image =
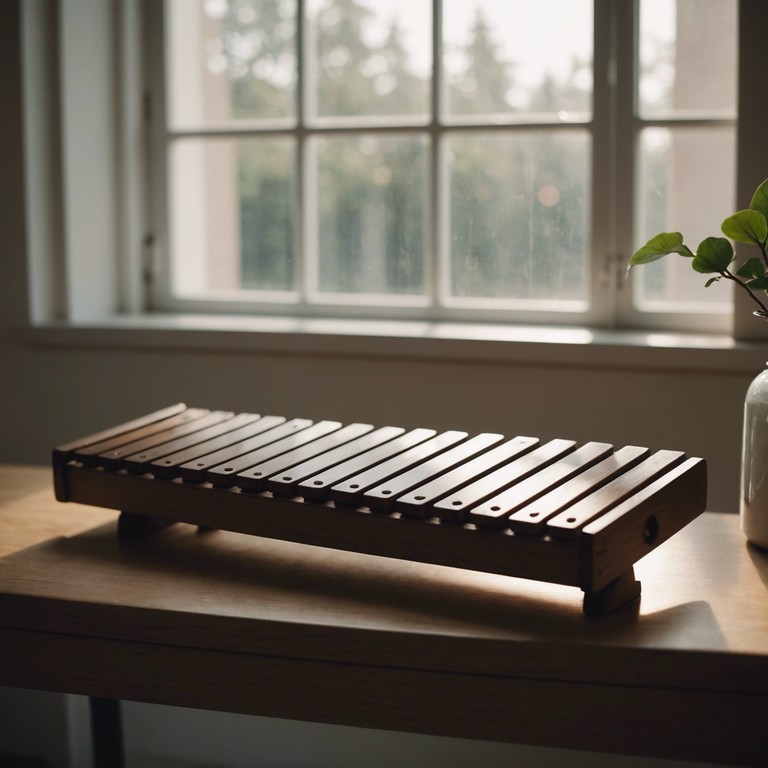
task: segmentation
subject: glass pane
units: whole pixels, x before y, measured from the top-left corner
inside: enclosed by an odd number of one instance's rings
[[[735,128],[700,127],[696,128],[648,128],[641,133],[637,227],[635,247],[639,247],[655,234],[662,231],[678,231],[683,233],[687,245],[695,252],[701,240],[709,236],[721,236],[720,223],[735,210]],[[659,261],[633,270],[635,304],[642,311],[729,311],[733,292],[719,282],[705,289],[707,277],[692,271],[690,259],[671,255]]]
[[[248,289],[287,291],[294,289],[294,199],[295,149],[293,140],[288,138],[234,139],[179,139],[171,145],[170,170],[172,291],[176,296],[195,296]]]
[[[295,114],[296,57],[295,52],[296,22],[296,0],[168,0],[169,30],[168,60],[170,125],[176,128],[193,128],[210,127],[243,120],[269,122],[290,120]]]
[[[448,143],[450,186],[450,291],[451,296],[514,299],[569,301],[587,299],[587,256],[589,252],[590,142],[588,132],[579,130],[544,132],[473,132],[452,136]]]
[[[681,117],[693,113],[735,116],[737,92],[737,46],[738,0],[642,0],[640,13],[639,68],[640,73],[639,88],[640,114],[645,117],[673,114]]]
[[[427,122],[432,65],[431,0],[308,0],[308,45],[306,70],[308,82],[308,116],[316,118],[385,118],[391,120],[399,116],[409,116],[412,122]]]
[[[315,185],[316,220],[311,230],[316,236],[317,272],[313,281],[322,292],[372,294],[421,294],[424,290],[424,257],[426,244],[427,194],[427,140],[425,136],[367,134],[352,136],[318,138],[311,142]]]
[[[593,14],[590,0],[445,0],[443,14],[444,115],[448,118],[465,116],[506,121],[541,119],[564,120],[587,119],[591,110],[592,80]]]

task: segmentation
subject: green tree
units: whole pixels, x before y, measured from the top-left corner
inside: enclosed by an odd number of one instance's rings
[[[486,21],[481,9],[478,9],[471,32],[470,39],[463,52],[466,65],[460,76],[450,85],[450,113],[465,115],[487,115],[511,112],[511,107],[507,99],[507,94],[512,84],[512,65],[501,56],[500,50],[501,46],[493,40],[492,31]]]
[[[223,56],[225,63],[225,75],[229,81],[232,116],[236,118],[253,118],[260,119],[289,116],[295,113],[294,90],[296,79],[295,41],[297,25],[295,3],[284,0],[223,0],[215,6],[218,23],[207,47],[217,56]]]
[[[376,113],[377,104],[368,65],[373,52],[365,42],[364,28],[374,14],[367,6],[355,0],[330,0],[318,13],[312,21],[310,39],[314,42],[315,50],[310,67],[316,67],[316,101],[315,108],[318,116],[356,116]]]
[[[451,181],[451,246],[452,290],[458,296],[531,299],[578,297],[584,282],[588,208],[587,189],[589,148],[585,131],[576,128],[572,131],[520,131],[466,134],[451,141],[452,168]],[[466,51],[467,70],[459,82],[476,83],[481,67],[489,73],[488,81],[496,86],[474,94],[464,108],[466,112],[511,111],[497,98],[517,84],[509,77],[513,66],[500,60],[498,47],[493,43],[481,18]],[[588,110],[589,92],[578,87],[579,75],[585,63],[575,61],[567,78],[561,82],[548,74],[536,88],[529,89],[528,103],[520,107],[527,113],[553,114],[563,109]],[[460,92],[468,93],[472,90],[465,86]]]
[[[295,44],[296,32],[295,3],[290,0],[222,0],[207,7],[210,34],[206,47],[209,63],[227,82],[231,118],[263,120],[289,117],[295,113],[295,91],[296,73]],[[238,172],[241,275],[241,287],[268,290],[286,290],[294,287],[294,239],[293,234],[294,154],[292,141],[264,138],[235,139]]]
[[[566,297],[583,283],[587,230],[586,224],[588,148],[583,131],[464,133],[448,140],[453,159],[450,186],[452,291],[459,296],[510,298]],[[427,147],[425,136],[370,134],[353,131],[316,140],[309,157],[316,159],[316,190],[318,232],[308,235],[318,245],[320,289],[325,291],[417,293],[423,290],[426,221]],[[311,19],[306,52],[315,114],[322,118],[421,114],[427,99],[429,79],[414,72],[400,27],[393,21],[378,46],[372,43],[373,10],[360,0],[327,0]],[[277,140],[265,137],[240,142],[240,179],[243,287],[290,289],[294,282],[294,161],[296,149],[292,139]],[[220,22],[231,74],[234,113],[239,116],[274,115],[282,100],[292,100],[294,83],[283,74],[286,54],[286,4],[281,0],[227,0],[227,13]],[[514,65],[506,59],[482,13],[478,12],[462,58],[466,68],[449,88],[454,114],[511,114],[507,96],[514,84]],[[576,86],[585,62],[574,62],[570,75],[561,82],[549,76],[531,94],[525,111],[548,112],[588,105],[590,92]]]
[[[424,143],[409,136],[392,136],[351,133],[345,136],[327,138],[318,143],[318,241],[320,290],[348,292],[381,292],[414,293],[423,289],[425,211],[423,206],[426,153]],[[392,22],[381,45],[372,44],[368,26],[374,21],[371,9],[357,0],[328,0],[313,22],[317,66],[316,113],[323,117],[345,117],[406,115],[425,112],[427,82],[414,72],[397,23]]]
[[[238,142],[238,176],[240,211],[241,281],[243,289],[288,290],[294,288],[295,274],[294,210],[295,206],[294,168],[295,146],[293,140],[281,138],[258,138]]]
[[[403,32],[399,24],[393,20],[389,27],[387,38],[374,55],[374,60],[378,65],[380,72],[374,76],[373,86],[378,98],[378,109],[382,115],[414,115],[427,114],[429,110],[429,80],[414,73],[409,54],[403,43]]]
[[[579,113],[589,113],[591,109],[591,88],[578,87],[577,83],[581,80],[581,74],[586,70],[591,71],[591,63],[575,58],[571,63],[570,70],[563,80],[559,80],[551,73],[546,73],[538,86],[530,90],[527,111],[537,114],[557,114],[562,112]]]

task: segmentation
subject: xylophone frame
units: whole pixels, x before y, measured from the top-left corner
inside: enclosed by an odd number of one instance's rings
[[[378,556],[423,562],[577,587],[584,591],[583,608],[587,615],[602,616],[638,598],[642,589],[635,577],[634,564],[703,512],[706,505],[706,461],[692,458],[633,507],[618,517],[607,515],[588,524],[575,538],[566,540],[523,535],[510,530],[488,531],[470,524],[458,525],[442,523],[435,519],[412,519],[395,514],[381,515],[364,508],[347,508],[330,501],[319,503],[232,488],[185,483],[179,478],[159,481],[151,476],[88,467],[69,459],[65,452],[53,451],[54,485],[57,499],[119,510],[118,535],[122,540],[135,539],[167,525],[183,521],[207,529],[217,529]]]

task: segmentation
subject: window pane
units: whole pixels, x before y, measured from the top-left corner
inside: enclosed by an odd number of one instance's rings
[[[450,181],[450,294],[455,297],[467,297],[567,301],[587,299],[587,255],[590,251],[588,229],[590,190],[590,141],[587,131],[569,129],[544,132],[484,133],[479,131],[452,136],[447,144]]]
[[[467,116],[512,120],[551,119],[560,120],[587,119],[591,110],[593,20],[592,1],[586,0],[445,0],[443,14],[444,113],[447,118]]]
[[[288,138],[234,139],[178,139],[171,146],[170,198],[171,202],[172,281],[173,291],[176,296],[196,296],[247,289],[287,291],[294,289],[294,141]]]
[[[421,294],[424,290],[424,258],[426,243],[427,190],[427,139],[423,136],[367,134],[351,136],[318,138],[311,142],[314,177],[315,221],[310,230],[316,238],[317,264],[313,282],[321,292],[372,294]]]
[[[429,92],[432,68],[431,1],[425,0],[309,0],[307,76],[309,104],[308,115],[315,118],[392,118],[398,116],[409,116],[412,122],[427,122],[429,109]]]
[[[640,61],[639,101],[641,114],[646,117],[673,114],[680,116],[700,112],[717,115],[735,116],[737,91],[737,36],[738,0],[642,0],[641,6],[639,47]]]
[[[296,0],[168,0],[170,39],[168,49],[169,63],[170,121],[173,128],[209,127],[242,120],[270,121],[291,119],[295,114],[296,58],[295,54]]]
[[[660,231],[681,231],[687,245],[695,252],[701,240],[709,236],[721,236],[720,223],[734,211],[735,189],[735,129],[728,127],[699,127],[695,128],[648,128],[641,133],[638,199],[639,205],[635,248]],[[708,277],[692,271],[690,259],[671,255],[659,261],[633,271],[636,307],[648,311],[688,311],[699,309],[706,311],[728,311],[731,305],[731,291],[721,283],[704,288]]]

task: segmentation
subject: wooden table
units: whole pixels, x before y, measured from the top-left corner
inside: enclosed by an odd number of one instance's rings
[[[768,764],[768,555],[745,544],[735,515],[705,514],[637,564],[644,591],[640,602],[601,619],[584,616],[578,589],[322,549],[177,524],[140,541],[118,543],[113,512],[54,501],[48,469],[0,466],[0,684],[83,694],[109,701],[122,699],[350,725],[587,750],[761,766]]]

